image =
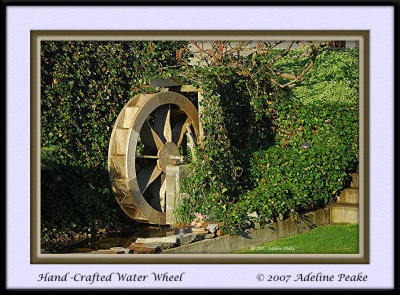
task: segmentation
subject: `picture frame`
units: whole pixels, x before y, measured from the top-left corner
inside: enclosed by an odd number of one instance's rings
[[[29,252],[24,250],[23,259],[9,259],[7,267],[15,266],[15,270],[8,269],[8,287],[15,288],[21,288],[29,286],[40,288],[57,287],[61,288],[70,287],[63,281],[48,281],[41,279],[48,271],[62,275],[66,273],[71,274],[80,272],[95,273],[98,269],[104,273],[109,270],[118,268],[120,272],[150,273],[156,264],[160,271],[172,273],[178,275],[185,273],[189,279],[178,285],[184,288],[205,287],[197,276],[203,271],[204,272],[209,264],[213,264],[216,269],[229,272],[228,268],[245,270],[250,263],[255,267],[250,271],[244,271],[243,278],[235,282],[223,282],[222,285],[228,288],[298,288],[299,286],[307,288],[364,287],[382,287],[387,288],[392,286],[391,271],[385,270],[386,274],[384,280],[378,272],[371,270],[375,267],[382,268],[392,258],[390,243],[385,245],[389,249],[386,256],[379,256],[379,261],[370,258],[380,255],[375,251],[377,243],[382,247],[381,241],[371,238],[377,235],[377,230],[373,222],[381,213],[377,212],[378,208],[370,204],[376,204],[374,197],[377,189],[370,190],[372,184],[376,183],[376,172],[370,170],[371,161],[376,166],[377,155],[372,151],[370,146],[372,142],[375,151],[377,146],[382,147],[393,142],[388,136],[390,128],[381,134],[382,143],[376,141],[375,125],[369,129],[368,118],[363,124],[369,132],[364,134],[363,143],[365,143],[363,156],[365,161],[363,169],[364,173],[362,182],[364,187],[364,209],[366,213],[363,218],[367,225],[363,230],[365,240],[363,257],[356,257],[352,260],[331,258],[311,257],[304,257],[297,260],[292,269],[293,260],[278,258],[274,261],[268,262],[264,260],[258,261],[256,257],[250,262],[248,258],[242,259],[235,257],[229,263],[226,258],[214,257],[206,257],[202,254],[198,257],[168,260],[162,261],[164,258],[160,256],[155,259],[147,258],[139,259],[134,262],[130,261],[116,260],[105,258],[87,260],[82,256],[78,258],[62,259],[55,257],[44,258],[38,253],[37,242],[37,206],[38,175],[37,170],[38,165],[37,148],[37,132],[30,133],[31,144],[36,148],[29,149],[29,175],[27,179],[27,172],[19,174],[25,176],[25,182],[29,179],[29,188],[31,200],[31,207],[23,206],[27,217],[20,216],[20,224],[24,226],[24,231],[19,225],[15,217],[8,216],[8,234],[7,238],[8,252],[8,257],[15,257],[15,249],[9,246],[16,244],[16,239],[9,235],[11,229],[17,233],[30,233],[30,243],[25,236],[24,241],[25,246],[32,243],[33,247],[29,247]],[[362,35],[370,46],[364,47],[365,53],[368,57],[363,65],[368,74],[364,82],[364,94],[368,98],[363,113],[369,118],[376,116],[375,112],[370,112],[376,105],[376,84],[369,83],[370,79],[381,82],[374,73],[369,71],[369,67],[375,69],[375,55],[370,55],[372,48],[376,48],[376,35],[371,36],[371,31],[389,34],[393,28],[388,25],[392,19],[388,18],[386,23],[378,25],[374,23],[368,35],[367,30],[355,29],[361,27],[353,24],[343,28],[343,24],[334,30],[308,30],[304,27],[311,28],[311,21],[307,21],[296,30],[286,30],[285,25],[280,29],[274,29],[272,25],[270,30],[260,30],[266,32],[274,32],[278,34],[299,31],[320,33],[324,31],[339,34],[356,33]],[[343,272],[341,264],[349,264],[348,270],[354,273],[367,273],[369,277],[368,282],[343,282],[334,284],[327,282],[306,282],[301,285],[293,282],[289,285],[282,282],[272,282],[268,284],[257,279],[257,275],[271,273],[271,263],[275,265],[279,273],[299,273],[304,265],[316,274],[321,268],[321,264],[325,264],[328,273],[337,275]],[[31,48],[31,44],[37,42],[36,38],[42,33],[57,32],[66,33],[71,30],[64,29],[66,25],[58,25],[62,30],[52,30],[48,27],[50,19],[38,26],[21,21],[21,17],[28,12],[34,12],[28,7],[12,7],[8,11],[8,36],[11,40],[7,42],[8,58],[15,57],[9,50],[15,47],[18,41],[25,37],[24,47],[26,54]],[[232,11],[220,9],[213,9],[209,8],[198,14],[197,18],[200,22],[189,24],[187,19],[184,23],[188,26],[187,32],[193,33],[193,27],[197,26],[209,35],[211,31],[209,27],[217,23],[221,24],[219,31],[230,31],[221,20],[202,26],[200,24],[203,16],[208,12],[212,17],[225,15],[225,21],[239,12],[232,7]],[[28,125],[38,127],[37,116],[37,101],[32,101],[31,108],[22,108],[25,114],[32,115],[21,119],[20,124],[25,127]],[[27,89],[31,97],[36,97],[37,71],[37,67],[31,63],[30,79],[31,88],[25,87],[25,95]],[[132,288],[127,282],[120,282],[98,281],[95,286],[109,288]],[[140,24],[139,20],[133,20],[130,32],[143,32],[147,33],[156,31],[157,25],[148,25],[147,31]],[[165,10],[157,7],[144,7],[142,11],[136,7],[130,9],[138,9],[142,13],[141,17],[145,17],[152,13],[159,11],[162,21]],[[10,190],[7,195],[8,204],[7,211],[9,215],[15,213],[16,201],[9,198],[16,195],[15,190]],[[9,76],[7,87],[7,102],[10,102],[10,95],[15,95],[12,87],[16,83],[15,74]],[[165,282],[152,282],[138,283],[135,287],[146,288],[154,286],[172,288]],[[95,26],[99,31],[99,21],[91,25],[83,26],[79,29],[74,28],[75,32],[86,33],[96,31]],[[109,20],[110,29],[102,30],[112,34],[124,31],[122,23],[113,26]],[[236,36],[238,31],[242,32],[261,31],[255,29],[251,21],[241,25],[242,30],[236,30]],[[391,15],[390,7],[375,7],[374,15]],[[22,283],[14,271],[20,270],[23,265],[28,265],[29,270],[20,275],[27,279]],[[294,13],[295,8],[281,10],[274,8],[276,14],[273,19],[286,13]],[[122,19],[127,20],[129,15],[124,14],[123,9],[120,7],[112,12]],[[88,281],[74,281],[74,288],[86,288],[90,286]],[[384,103],[391,104],[393,92],[383,91]],[[343,17],[347,22],[351,19],[350,15],[353,11],[347,7],[339,7],[338,11],[342,8],[345,12]],[[7,117],[12,119],[16,112],[16,103],[12,101]],[[248,22],[254,16],[255,8],[248,7],[248,11],[244,13]],[[177,23],[173,21],[169,21],[166,27],[170,31],[182,31],[176,29]],[[378,158],[383,161],[378,165],[382,174],[384,163],[390,162],[390,149],[386,159]],[[38,13],[46,13],[46,8],[41,8],[30,15],[31,19],[37,19]],[[53,9],[54,14],[50,20],[56,23],[54,16],[60,17],[60,12],[63,8]],[[34,50],[30,51],[30,63],[37,55],[37,47],[33,46]],[[369,12],[362,13],[362,8],[359,15],[363,20],[370,16]],[[11,143],[20,138],[17,133],[11,132],[12,136]],[[99,6],[98,11],[92,10],[91,15],[103,15]],[[385,200],[389,201],[392,196],[389,184],[387,189],[388,195]],[[209,281],[208,287],[214,287],[218,285],[218,281]],[[12,34],[17,31],[25,32],[22,38]],[[21,170],[21,165],[19,169],[15,168],[10,173],[12,178],[16,172]],[[317,7],[321,11],[327,14],[328,7]],[[380,208],[387,212],[388,207],[384,204],[379,204]],[[88,10],[82,8],[79,17],[83,16]],[[9,153],[10,160],[16,160],[14,153]],[[390,235],[382,240],[392,241],[390,234],[386,231],[384,232]],[[389,121],[385,120],[378,128],[391,126],[384,125]],[[387,110],[383,110],[378,116],[387,115]],[[28,197],[27,190],[23,190],[22,196]],[[388,46],[393,45],[392,38],[387,41]],[[8,187],[15,185],[14,177]],[[111,263],[109,268],[104,268],[104,264]],[[392,178],[388,178],[386,183],[391,184]],[[388,222],[383,224],[393,224],[389,218]],[[269,20],[268,25],[272,24],[274,20]],[[71,13],[65,8],[64,12]],[[189,14],[193,16],[193,9]],[[379,90],[382,90],[382,86],[378,86]],[[292,25],[296,18],[291,20]],[[286,266],[291,265],[291,270]],[[73,19],[79,19],[75,15]],[[331,10],[328,14],[333,15]],[[386,59],[384,64],[388,65]],[[260,26],[265,28],[265,24]],[[18,69],[20,74],[22,69]],[[24,79],[28,78],[25,74]],[[309,9],[311,7],[303,7]],[[387,217],[391,217],[390,213]]]

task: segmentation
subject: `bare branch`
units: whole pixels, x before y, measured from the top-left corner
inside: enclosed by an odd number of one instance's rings
[[[288,54],[290,50],[294,43],[294,41],[291,41],[283,53],[278,55],[274,58],[271,60],[270,65],[272,66],[276,61],[280,60],[280,59]]]
[[[256,84],[256,75],[264,72],[268,74],[272,83],[280,87],[292,87],[301,81],[310,69],[314,66],[316,57],[319,49],[329,45],[331,41],[293,40],[288,43],[284,50],[280,52],[275,50],[277,46],[285,42],[280,39],[275,41],[238,41],[234,42],[228,41],[212,41],[207,47],[203,41],[190,41],[191,47],[186,48],[200,63],[209,66],[221,66],[236,69],[238,74],[248,77]],[[296,74],[284,72],[276,68],[275,64],[284,57],[299,58],[311,57],[310,62],[306,65]],[[258,56],[270,62],[264,63],[262,67],[257,67]],[[292,51],[295,44],[299,47],[301,52],[296,51]],[[284,83],[278,82],[277,77],[288,81]],[[247,56],[250,56],[250,64],[248,61]]]

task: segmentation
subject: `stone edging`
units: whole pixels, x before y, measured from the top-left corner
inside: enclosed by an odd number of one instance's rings
[[[337,200],[337,202],[322,209],[306,213],[301,216],[298,221],[287,219],[269,224],[264,228],[251,228],[246,230],[240,235],[220,235],[219,224],[208,224],[203,233],[199,233],[177,234],[159,238],[139,238],[127,248],[116,247],[106,250],[97,250],[90,253],[111,254],[115,253],[122,254],[154,254],[158,253],[173,254],[227,254],[254,246],[271,242],[275,240],[295,235],[299,233],[308,232],[316,227],[330,224],[353,223],[358,223],[359,200],[358,190],[358,186],[353,186],[342,191]]]
[[[213,236],[206,239],[204,234],[195,234],[191,233],[174,235],[160,238],[154,238],[138,239],[129,248],[115,247],[109,249],[90,252],[92,254],[176,254],[227,254],[254,246],[271,242],[275,240],[295,235],[301,233],[307,232],[317,227],[331,224],[350,223],[358,223],[358,205],[354,204],[342,204],[339,202],[321,209],[303,214],[298,221],[287,219],[269,224],[264,228],[251,228],[246,230],[240,235],[228,235],[218,236],[214,233],[208,234]]]
[[[275,240],[291,236],[300,233],[307,232],[316,227],[330,224],[353,223],[359,223],[359,178],[358,173],[350,173],[352,181],[350,187],[343,190],[339,196],[337,202],[322,209],[307,213],[302,215],[299,221],[288,219],[269,224],[266,228],[248,229],[241,235],[228,235],[210,239],[198,241],[188,244],[169,249],[165,249],[160,253],[171,254],[226,254],[248,248],[252,246],[269,243]]]
[[[275,240],[291,236],[300,233],[307,232],[318,226],[322,226],[330,224],[343,223],[354,223],[354,214],[340,214],[340,220],[337,219],[337,205],[332,205],[325,208],[304,214],[300,221],[296,221],[288,219],[272,223],[265,228],[253,229],[248,229],[241,235],[227,235],[211,239],[203,240],[177,247],[163,250],[161,253],[170,254],[227,254],[257,245],[271,242]],[[358,207],[354,206],[342,207],[341,205],[340,210],[345,211],[349,209],[353,212],[354,210],[358,211]],[[350,216],[350,220],[346,220],[346,216]]]

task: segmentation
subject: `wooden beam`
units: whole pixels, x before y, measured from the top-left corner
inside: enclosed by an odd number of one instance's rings
[[[191,85],[182,85],[181,90],[181,92],[201,92],[204,91],[200,88],[196,88],[195,86]]]

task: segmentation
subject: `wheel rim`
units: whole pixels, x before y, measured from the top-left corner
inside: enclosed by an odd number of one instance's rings
[[[185,146],[186,142],[185,137],[187,123],[197,137],[199,127],[197,110],[191,102],[183,95],[173,92],[162,92],[154,94],[142,94],[135,97],[127,103],[119,115],[114,125],[109,146],[108,166],[112,188],[117,201],[126,214],[137,221],[158,224],[166,224],[165,206],[166,176],[165,172],[166,166],[173,163],[172,157],[180,155],[179,148],[186,150]]]

